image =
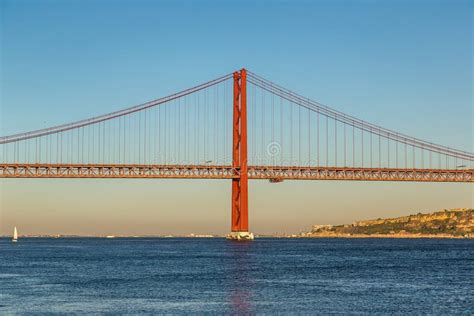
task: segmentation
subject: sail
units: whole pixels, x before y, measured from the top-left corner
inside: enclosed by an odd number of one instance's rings
[[[18,234],[16,226],[14,229],[13,240],[17,240],[18,238]]]

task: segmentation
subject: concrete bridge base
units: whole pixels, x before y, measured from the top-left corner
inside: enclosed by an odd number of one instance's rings
[[[240,231],[242,232],[232,232],[226,236],[226,239],[230,240],[241,241],[249,241],[254,240],[254,235],[255,234],[244,231],[246,232]]]

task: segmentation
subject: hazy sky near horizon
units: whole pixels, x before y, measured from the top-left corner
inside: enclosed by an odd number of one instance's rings
[[[421,139],[473,152],[473,54],[473,6],[471,1],[260,1],[256,2],[188,1],[43,1],[5,0],[0,3],[1,16],[1,82],[0,135],[8,135],[92,117],[161,97],[244,67],[308,97],[365,120]],[[14,224],[24,233],[105,234],[226,233],[230,226],[230,182],[195,180],[70,180],[0,179],[0,234],[10,233]],[[328,182],[287,181],[279,184],[253,180],[250,184],[250,228],[256,233],[307,231],[312,224],[347,223],[361,219],[403,215],[446,208],[474,207],[473,184]]]

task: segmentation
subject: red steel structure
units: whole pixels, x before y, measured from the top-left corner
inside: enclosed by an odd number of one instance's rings
[[[237,177],[232,179],[232,201],[231,232],[248,232],[248,178],[247,165],[248,161],[247,148],[247,101],[246,82],[247,78],[246,70],[243,69],[233,74],[233,129],[232,164],[233,168],[237,171]]]
[[[268,180],[272,183],[290,180],[398,181],[474,183],[474,154],[419,139],[367,122],[311,100],[244,69],[237,71],[166,97],[103,115],[70,123],[0,138],[0,178],[127,178],[228,179],[232,181],[231,213],[231,237],[250,239],[254,236],[249,233],[248,179]]]
[[[122,179],[132,178],[165,179],[231,179],[236,180],[241,179],[240,168],[226,165],[159,165],[117,164],[23,164],[0,164],[0,178],[99,178]],[[284,180],[333,180],[356,181],[390,181],[413,182],[447,182],[470,183],[474,182],[474,169],[449,170],[439,169],[411,169],[377,168],[327,167],[314,167],[248,166],[247,179],[258,180],[268,180],[272,182],[280,182]],[[237,224],[236,229],[241,228]]]

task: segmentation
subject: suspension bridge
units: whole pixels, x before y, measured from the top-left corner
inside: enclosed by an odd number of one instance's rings
[[[232,180],[231,217],[231,238],[250,238],[248,226],[248,179],[261,179],[277,182],[288,180],[412,181],[425,182],[474,182],[474,154],[419,139],[375,125],[311,100],[245,69],[235,72],[168,96],[111,113],[71,123],[9,136],[0,137],[0,178],[169,178],[192,179],[228,179]]]

